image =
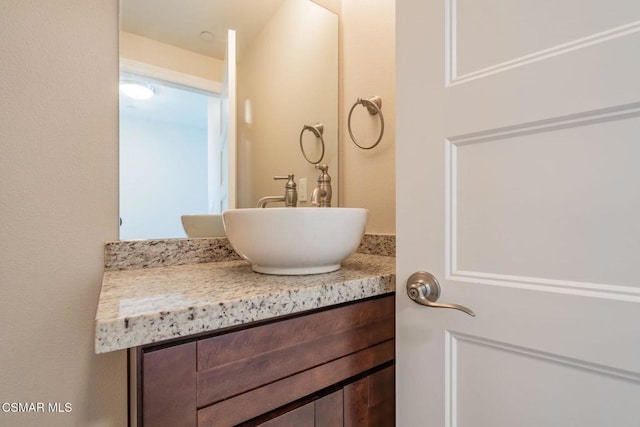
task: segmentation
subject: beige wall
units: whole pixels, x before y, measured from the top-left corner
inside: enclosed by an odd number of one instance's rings
[[[134,34],[121,31],[119,43],[120,56],[124,58],[174,71],[218,82],[222,81],[224,65],[224,61],[176,47]]]
[[[337,15],[340,16],[341,12],[341,6],[342,0],[311,0],[314,2],[333,12]]]
[[[303,125],[312,125],[319,122],[324,124],[325,155],[321,163],[329,165],[329,173],[338,174],[338,115],[335,107],[338,103],[338,17],[312,2],[287,0],[246,50],[238,63],[238,178],[238,207],[255,207],[259,198],[269,195],[283,196],[285,182],[272,180],[273,176],[293,173],[298,184],[301,178],[307,178],[309,196],[320,173],[304,159],[299,147],[299,138]],[[311,160],[318,159],[321,153],[317,140],[310,131],[304,133],[305,150]],[[251,102],[252,124],[245,123],[245,102],[248,98]],[[334,196],[332,200],[335,207],[338,198]],[[309,202],[300,202],[299,206],[309,205]]]
[[[104,1],[67,0],[45,1],[3,0],[0,20],[0,213],[0,402],[71,402],[73,411],[67,414],[8,414],[0,411],[0,426],[126,426],[126,359],[123,351],[96,357],[93,349],[94,335],[93,324],[103,269],[103,242],[118,237],[118,161],[117,157],[118,117],[118,9],[118,0]]]
[[[104,240],[118,239],[118,193],[117,139],[118,135],[118,28],[117,1],[58,0],[46,2],[4,0],[0,22],[0,174],[2,189],[0,196],[0,323],[2,330],[0,357],[0,402],[71,402],[73,410],[67,414],[0,414],[0,425],[23,426],[126,426],[126,360],[123,351],[95,357],[93,323],[102,273]],[[342,32],[341,171],[342,205],[368,207],[372,213],[368,231],[394,233],[394,131],[393,127],[394,71],[393,1],[342,0]],[[349,142],[345,126],[346,114],[356,97],[382,95],[387,127],[381,147],[368,153],[357,149]]]
[[[341,75],[340,138],[340,205],[348,207],[364,207],[370,210],[367,232],[395,234],[395,0],[342,0],[341,11],[341,56],[340,61]],[[368,151],[359,149],[352,143],[347,130],[347,117],[350,109],[357,98],[367,98],[375,95],[382,97],[385,126],[384,137],[377,147]],[[368,115],[363,107],[357,106],[353,114],[353,132],[361,145],[368,145],[378,137],[379,119]]]

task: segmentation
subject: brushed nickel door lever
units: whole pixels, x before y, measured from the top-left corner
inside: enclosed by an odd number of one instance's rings
[[[420,271],[411,275],[407,281],[407,293],[410,299],[417,303],[428,307],[439,308],[447,308],[459,310],[471,316],[475,317],[475,313],[467,307],[455,304],[437,303],[441,290],[440,286],[435,276],[427,272]]]

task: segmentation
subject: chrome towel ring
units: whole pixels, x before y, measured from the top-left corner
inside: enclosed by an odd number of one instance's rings
[[[323,137],[324,125],[321,123],[317,123],[311,126],[309,125],[304,125],[299,136],[300,148],[304,157],[309,163],[314,164],[319,164],[322,160],[324,156],[325,152],[325,145]],[[320,139],[321,147],[321,154],[319,159],[315,162],[310,160],[309,159],[304,149],[303,142],[303,133],[308,130],[312,132],[316,137]]]
[[[377,146],[380,142],[384,133],[384,118],[381,110],[382,104],[382,99],[378,96],[374,96],[368,99],[358,98],[356,102],[351,108],[348,117],[348,130],[351,138],[355,145],[362,149],[368,150]],[[377,140],[371,145],[367,147],[360,145],[357,141],[353,133],[351,123],[352,114],[355,108],[359,104],[366,107],[370,115],[379,115],[381,124],[380,134]]]

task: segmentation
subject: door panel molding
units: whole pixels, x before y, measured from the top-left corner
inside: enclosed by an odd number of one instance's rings
[[[485,130],[447,137],[446,141],[457,147],[477,143],[509,138],[516,136],[520,136],[553,131],[567,128],[584,126],[604,122],[620,120],[640,116],[640,102],[615,106],[577,113],[569,115],[556,117],[492,129]]]
[[[640,385],[640,374],[630,371],[610,367],[606,365],[593,363],[578,359],[541,351],[526,347],[520,346],[469,334],[449,330],[445,332],[446,341],[449,351],[450,363],[455,362],[457,353],[456,346],[458,342],[467,342],[536,359],[544,360],[565,366],[584,370],[622,380],[631,381]],[[451,365],[450,368],[455,370],[455,365]]]
[[[562,130],[600,124],[628,119],[636,119],[640,117],[640,103],[633,103],[537,121],[449,137],[445,139],[445,197],[446,217],[445,226],[445,276],[447,280],[470,282],[532,290],[588,296],[616,300],[640,302],[640,287],[575,280],[560,280],[549,277],[532,277],[528,275],[503,274],[499,272],[473,271],[460,268],[458,258],[460,240],[458,234],[458,193],[459,189],[458,180],[459,173],[458,152],[460,148],[473,144],[479,144],[523,136],[537,135]]]
[[[460,369],[473,372],[473,353],[473,347],[485,354],[493,353],[496,361],[504,360],[509,362],[509,367],[503,365],[505,372],[490,371],[485,375],[501,377],[500,382],[506,382],[508,388],[509,382],[518,382],[517,378],[509,378],[508,372],[512,371],[522,360],[522,367],[536,367],[541,374],[550,375],[551,371],[573,377],[576,382],[582,379],[581,386],[587,387],[584,392],[590,395],[589,391],[599,390],[603,394],[607,394],[594,384],[602,384],[609,387],[620,387],[629,388],[632,392],[640,389],[640,375],[634,372],[613,368],[608,366],[525,347],[510,344],[477,336],[454,331],[445,330],[445,391],[446,413],[445,426],[458,426],[458,411],[460,407],[459,394],[465,392],[458,389],[457,385],[461,381],[469,386],[468,380],[474,381],[484,387],[484,382],[478,383],[479,379],[464,379],[465,374],[461,374]],[[540,390],[533,387],[531,399],[534,404],[536,392],[540,393],[539,398],[542,394]],[[631,397],[626,404],[635,406]],[[467,344],[466,350],[461,350],[460,346]],[[486,365],[483,369],[490,369]]]
[[[583,37],[579,38],[528,54],[511,59],[486,67],[458,75],[458,33],[460,29],[458,23],[458,0],[446,0],[445,9],[445,55],[446,77],[446,87],[453,86],[540,61],[556,56],[603,43],[640,32],[640,21],[636,21]]]
[[[478,272],[456,271],[451,274],[446,275],[446,280],[506,287],[545,292],[592,297],[619,301],[640,302],[640,290],[636,288],[623,286],[584,282],[548,279],[542,279],[533,277],[515,276],[496,274],[491,274]]]

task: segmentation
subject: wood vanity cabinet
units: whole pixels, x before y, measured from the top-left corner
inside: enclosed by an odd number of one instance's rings
[[[395,417],[394,343],[395,331],[395,297],[391,294],[383,296],[248,325],[181,341],[136,348],[136,420],[138,426],[151,427],[197,426],[202,427],[248,426],[285,427],[393,426]]]

